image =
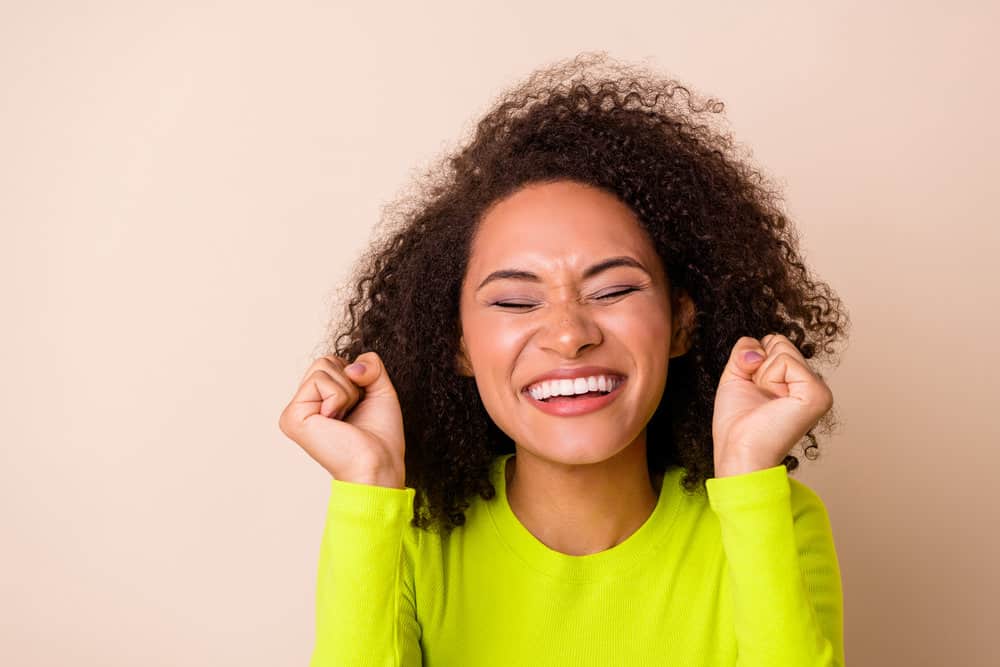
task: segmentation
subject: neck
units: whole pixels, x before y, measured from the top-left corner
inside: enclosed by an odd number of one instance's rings
[[[585,555],[606,550],[622,542],[635,532],[651,515],[657,504],[662,475],[651,481],[646,461],[645,436],[645,431],[637,440],[610,459],[594,464],[562,464],[538,457],[519,447],[515,456],[508,459],[505,473],[508,504],[524,527],[550,549],[570,555]]]

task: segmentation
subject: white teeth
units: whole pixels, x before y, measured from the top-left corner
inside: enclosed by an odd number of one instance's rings
[[[543,400],[555,396],[568,396],[596,391],[610,392],[622,381],[615,378],[601,375],[581,378],[549,380],[537,383],[528,389],[531,396],[538,400]]]

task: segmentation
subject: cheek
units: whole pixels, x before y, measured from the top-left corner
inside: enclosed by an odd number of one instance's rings
[[[478,377],[484,379],[503,380],[509,377],[518,354],[523,347],[525,336],[524,327],[511,318],[491,317],[486,314],[470,317],[463,321],[463,327],[468,354]]]
[[[603,325],[606,330],[614,335],[617,340],[621,341],[638,356],[642,357],[663,355],[667,356],[669,348],[670,328],[667,315],[653,307],[641,308],[617,316],[608,318]]]

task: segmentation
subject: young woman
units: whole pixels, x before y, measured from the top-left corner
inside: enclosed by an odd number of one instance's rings
[[[842,592],[838,562],[825,505],[811,489],[787,474],[799,464],[792,447],[808,439],[805,455],[815,459],[817,425],[833,426],[832,392],[808,361],[845,334],[849,320],[829,286],[811,279],[797,252],[794,229],[761,174],[734,157],[730,137],[711,128],[706,116],[722,110],[714,100],[699,106],[686,88],[594,53],[537,72],[503,97],[478,125],[470,142],[443,162],[382,242],[373,246],[356,271],[356,290],[328,354],[313,362],[280,419],[280,428],[333,475],[319,565],[313,667],[398,666],[843,665]]]

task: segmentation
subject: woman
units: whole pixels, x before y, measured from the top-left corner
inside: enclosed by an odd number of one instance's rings
[[[466,146],[446,159],[382,243],[372,247],[356,272],[356,291],[330,352],[313,363],[280,419],[281,429],[333,475],[319,566],[313,667],[354,665],[768,665],[842,665],[842,583],[827,513],[817,494],[787,474],[799,464],[791,449],[805,438],[816,452],[815,426],[832,426],[832,392],[806,361],[845,333],[848,319],[828,286],[812,281],[797,254],[794,232],[761,174],[733,157],[732,141],[705,121],[722,106],[711,100],[699,106],[686,89],[593,53],[536,73],[496,102]]]

